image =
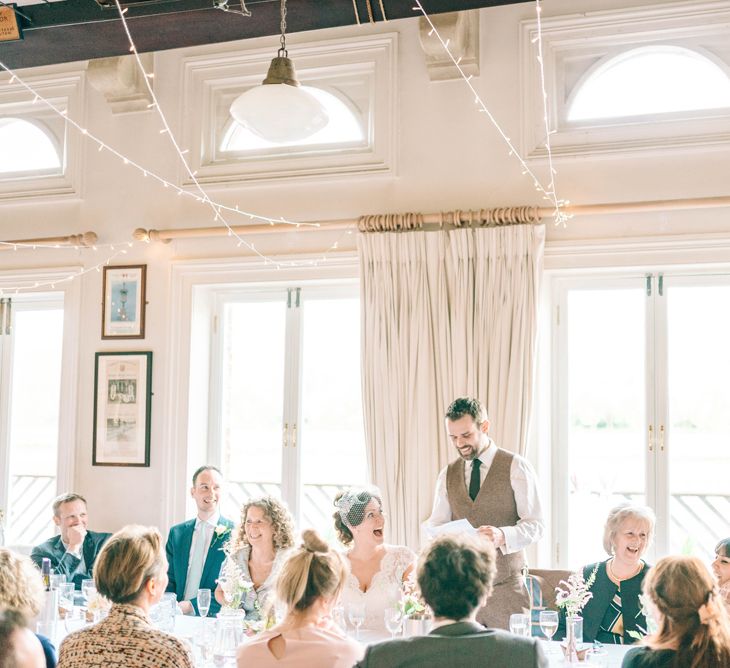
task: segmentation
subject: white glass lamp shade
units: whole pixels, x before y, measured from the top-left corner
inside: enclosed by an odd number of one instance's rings
[[[276,83],[257,86],[248,90],[235,99],[230,108],[231,116],[239,123],[256,135],[271,142],[284,143],[305,139],[325,127],[329,120],[327,113],[318,100],[301,87],[284,83]]]

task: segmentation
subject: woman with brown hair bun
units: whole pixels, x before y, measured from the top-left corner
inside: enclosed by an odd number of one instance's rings
[[[280,569],[276,587],[276,597],[286,609],[286,616],[279,625],[241,646],[238,653],[238,667],[250,666],[264,667],[271,666],[313,666],[335,668],[349,668],[361,658],[363,649],[359,644],[347,638],[329,622],[330,611],[337,601],[347,574],[347,567],[341,555],[334,551],[312,530],[304,530],[302,546],[290,554]]]
[[[658,630],[644,641],[644,646],[631,649],[625,656],[622,664],[622,668],[730,668],[730,621],[713,579],[706,566],[697,557],[671,556],[662,559],[649,571],[644,581],[643,590],[658,625]]]

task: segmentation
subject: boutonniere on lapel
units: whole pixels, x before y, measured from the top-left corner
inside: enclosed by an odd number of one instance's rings
[[[230,534],[232,528],[223,524],[219,524],[214,528],[214,532],[213,543],[223,539]]]

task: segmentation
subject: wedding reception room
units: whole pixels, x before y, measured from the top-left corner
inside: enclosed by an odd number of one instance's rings
[[[20,0],[0,5],[0,645],[44,657],[0,666],[475,666],[558,666],[730,666],[730,185],[730,0]]]

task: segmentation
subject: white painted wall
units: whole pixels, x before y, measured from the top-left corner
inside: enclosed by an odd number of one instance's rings
[[[418,39],[416,19],[291,36],[290,51],[295,60],[297,42],[393,31],[399,32],[398,77],[398,177],[351,177],[210,189],[217,201],[266,214],[297,220],[326,220],[372,213],[446,210],[543,203],[484,116],[478,113],[462,81],[430,83]],[[146,340],[112,343],[100,340],[101,274],[93,271],[79,280],[81,284],[76,452],[72,486],[90,499],[92,527],[113,530],[130,521],[166,526],[182,518],[182,506],[171,517],[165,515],[162,499],[168,453],[164,453],[164,383],[169,371],[168,343],[177,318],[168,314],[171,264],[175,259],[243,256],[229,238],[134,246],[123,262],[148,264]],[[87,143],[81,197],[67,200],[0,203],[0,238],[7,239],[96,231],[101,242],[130,239],[133,229],[212,225],[212,216],[206,207],[177,196]],[[637,157],[563,160],[557,163],[559,195],[577,204],[727,195],[729,150],[710,150]],[[152,455],[150,468],[104,468],[91,466],[94,352],[137,349],[153,351]],[[534,18],[534,5],[528,3],[481,11],[481,76],[473,81],[508,135],[519,138],[519,21]],[[700,234],[725,235],[730,228],[727,208],[699,211],[575,218],[563,229],[548,225],[548,249],[566,241],[664,237],[671,234],[685,239]],[[154,111],[113,116],[100,93],[86,86],[85,114],[88,129],[141,164],[173,181],[180,177],[175,158]],[[195,109],[179,109],[180,63],[184,54],[269,45],[274,53],[277,41],[271,38],[155,55],[155,87],[162,107],[179,130],[182,114],[195,114]],[[338,238],[344,251],[354,248],[354,236],[325,232],[260,236],[251,240],[266,254],[281,254],[326,249]],[[0,269],[94,264],[103,256],[86,251],[21,251],[0,253]],[[545,18],[575,11],[575,0],[554,0],[543,5]],[[592,8],[631,7],[636,2],[604,0],[589,3]],[[724,246],[698,259],[730,260]],[[645,261],[626,253],[621,263]],[[54,69],[84,69],[83,63]],[[544,165],[535,166],[544,175]]]

